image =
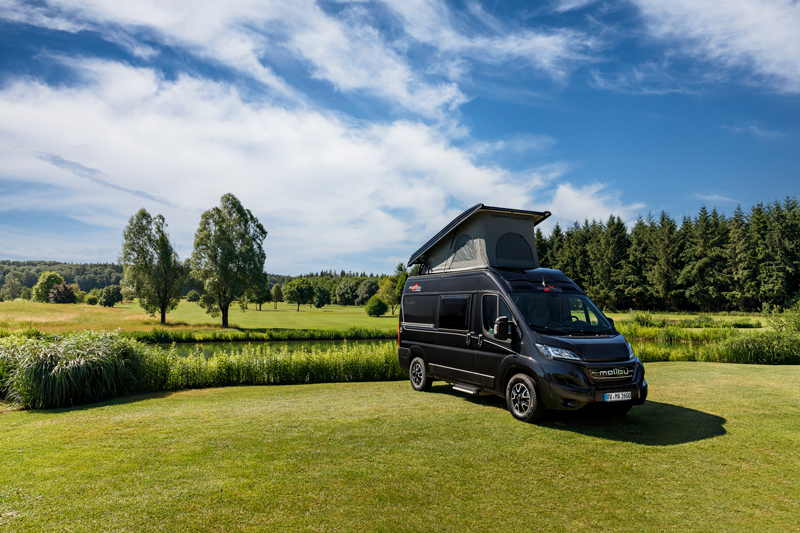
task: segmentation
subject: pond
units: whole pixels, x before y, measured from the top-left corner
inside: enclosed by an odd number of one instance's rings
[[[334,341],[272,341],[250,342],[222,342],[193,344],[189,343],[179,343],[175,345],[176,352],[180,355],[185,356],[197,351],[201,352],[208,360],[215,352],[224,351],[228,353],[234,352],[251,345],[267,347],[278,352],[286,347],[289,351],[302,350],[309,350],[313,348],[325,350],[340,346],[344,343],[363,345],[376,345],[389,342],[396,344],[396,340],[338,340]],[[157,346],[167,349],[171,348],[172,344],[161,344]]]

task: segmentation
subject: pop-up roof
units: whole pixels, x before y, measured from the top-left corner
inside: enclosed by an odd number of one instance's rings
[[[436,273],[479,269],[491,267],[513,270],[527,270],[540,267],[535,244],[535,226],[551,215],[549,211],[537,212],[487,206],[479,203],[461,214],[412,255],[407,265],[422,264],[424,273]]]

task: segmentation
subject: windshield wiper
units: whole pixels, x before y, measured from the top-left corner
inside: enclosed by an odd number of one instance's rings
[[[535,330],[544,330],[544,332],[549,332],[558,335],[563,335],[567,334],[566,332],[548,327],[546,326],[539,325],[529,324],[530,327]]]

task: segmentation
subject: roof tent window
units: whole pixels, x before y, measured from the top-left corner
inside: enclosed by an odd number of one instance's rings
[[[533,268],[534,263],[532,251],[528,243],[521,235],[514,233],[506,233],[497,241],[496,250],[496,263],[499,268],[520,269],[528,269]]]
[[[475,261],[477,258],[476,243],[470,235],[466,234],[462,234],[457,240],[454,247],[454,254],[453,261],[454,263],[469,262]]]

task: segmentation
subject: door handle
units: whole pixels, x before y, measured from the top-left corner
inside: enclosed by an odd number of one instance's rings
[[[468,346],[471,344],[471,340],[472,336],[471,333],[467,333],[465,339],[467,347]]]
[[[477,345],[479,348],[482,347],[483,339],[483,335],[481,334],[480,333],[477,337]]]

